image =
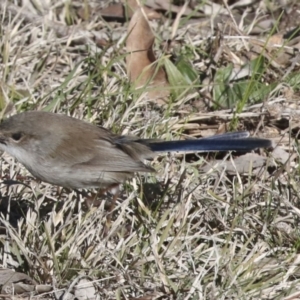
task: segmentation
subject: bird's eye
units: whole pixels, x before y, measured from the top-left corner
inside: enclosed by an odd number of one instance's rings
[[[18,132],[17,133],[13,133],[12,136],[11,136],[14,141],[19,141],[21,139],[22,135],[22,133]]]

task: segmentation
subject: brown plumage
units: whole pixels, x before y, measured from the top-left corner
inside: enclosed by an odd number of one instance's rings
[[[43,112],[33,111],[15,115],[2,122],[0,126],[0,148],[14,157],[20,162],[35,176],[43,181],[56,185],[74,189],[99,187],[105,189],[120,183],[133,175],[134,172],[154,172],[152,168],[144,164],[143,160],[155,156],[154,152],[169,151],[226,151],[231,150],[248,151],[260,147],[270,147],[273,143],[268,139],[248,138],[249,133],[245,132],[227,134],[208,138],[183,141],[159,141],[141,139],[137,137],[116,135],[105,129],[65,115]]]

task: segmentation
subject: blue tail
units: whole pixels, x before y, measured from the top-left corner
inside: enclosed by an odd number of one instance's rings
[[[239,132],[227,133],[213,136],[205,138],[188,140],[168,141],[149,141],[147,144],[152,151],[157,152],[170,152],[189,151],[202,152],[225,151],[250,151],[259,148],[272,148],[272,141],[267,139],[259,138],[255,138],[249,137],[250,133],[246,131],[244,132]]]

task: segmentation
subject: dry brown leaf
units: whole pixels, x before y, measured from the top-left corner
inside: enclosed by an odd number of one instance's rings
[[[150,101],[153,101],[160,105],[165,103],[165,99],[168,97],[170,92],[168,88],[169,84],[166,74],[163,68],[157,65],[155,56],[152,48],[154,41],[154,36],[149,24],[143,12],[143,9],[139,8],[134,14],[128,26],[128,35],[126,43],[126,46],[128,54],[126,58],[127,66],[127,73],[131,82],[134,84],[135,88],[145,88],[148,84],[147,95]]]

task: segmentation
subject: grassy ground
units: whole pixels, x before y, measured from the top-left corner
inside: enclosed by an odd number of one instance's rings
[[[297,43],[291,45],[298,33],[286,38],[282,35],[291,14],[297,12],[297,1],[287,1],[283,15],[279,4],[264,0],[258,1],[251,5],[248,14],[259,12],[259,17],[270,22],[266,27],[251,33],[259,19],[247,23],[242,13],[245,7],[223,8],[230,14],[217,20],[210,15],[191,21],[190,15],[182,17],[172,42],[166,49],[164,42],[171,37],[174,20],[172,15],[165,14],[165,19],[150,21],[156,35],[155,52],[162,58],[169,54],[179,71],[193,82],[184,86],[184,94],[172,93],[167,106],[154,105],[131,87],[126,74],[124,41],[127,33],[127,22],[103,20],[95,8],[89,19],[82,21],[77,14],[83,3],[50,1],[22,2],[26,7],[22,9],[9,1],[1,3],[0,54],[1,89],[0,102],[3,116],[29,110],[44,110],[67,114],[109,128],[116,133],[173,139],[183,136],[205,136],[231,129],[246,129],[259,136],[271,137],[280,145],[282,160],[275,160],[272,153],[258,152],[259,157],[265,159],[265,163],[255,170],[251,168],[242,173],[224,168],[208,169],[205,162],[236,161],[237,155],[164,155],[151,162],[157,173],[149,175],[139,174],[123,185],[109,229],[105,234],[107,215],[106,203],[111,200],[108,194],[95,207],[88,207],[82,195],[78,200],[76,193],[52,186],[32,178],[25,169],[6,154],[2,155],[1,214],[2,232],[0,237],[2,266],[28,275],[40,285],[49,285],[54,292],[30,294],[38,298],[58,297],[64,293],[74,300],[78,287],[88,283],[95,299],[298,299],[300,294],[299,243],[300,200],[299,191],[299,152],[294,140],[299,128],[298,115],[299,83],[297,54],[289,50],[299,48]],[[102,48],[87,33],[109,42]],[[77,27],[62,35],[71,24],[77,24],[83,31]],[[232,75],[246,69],[246,75],[236,78]],[[184,57],[184,68],[177,63]],[[94,5],[94,1],[85,1],[85,5]],[[275,49],[270,47],[281,42],[281,46]]]

